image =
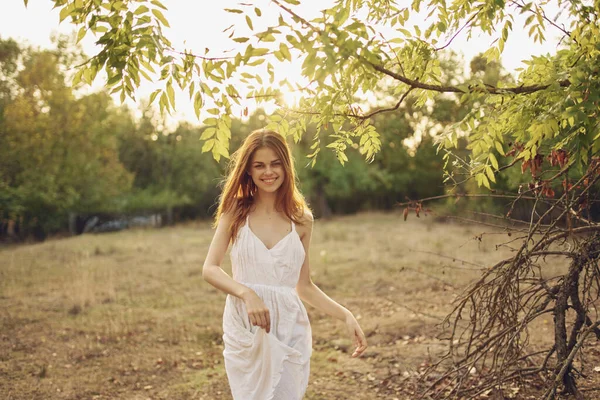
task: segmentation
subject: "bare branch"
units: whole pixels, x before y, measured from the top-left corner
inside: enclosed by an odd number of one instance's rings
[[[551,85],[549,84],[512,87],[502,88],[486,85],[485,88],[477,87],[471,87],[467,90],[462,89],[455,86],[450,86],[436,85],[424,83],[408,78],[407,77],[396,73],[380,65],[371,62],[363,58],[361,59],[373,68],[373,69],[410,86],[420,89],[444,93],[470,93],[481,92],[491,94],[529,94],[548,89]],[[569,87],[571,83],[568,79],[557,82],[560,87]]]
[[[559,26],[553,21],[547,17],[543,9],[540,8],[540,14],[544,20],[554,27],[561,31],[563,34],[572,39],[576,43],[578,42],[572,37],[571,33],[562,27]],[[523,9],[525,6],[513,0],[511,0],[511,3],[518,8],[519,8]],[[527,10],[532,13],[537,15],[538,13],[530,8]]]
[[[401,97],[394,107],[386,108],[379,109],[372,112],[363,116],[353,115],[353,116],[358,118],[361,119],[368,119],[378,114],[397,110],[408,95],[414,88],[415,87],[410,87]]]
[[[477,16],[481,10],[481,8],[478,8],[477,12],[472,15],[465,23],[461,28],[457,30],[457,31],[450,39],[446,44],[440,47],[438,47],[433,50],[438,51],[439,51],[444,49],[448,47],[453,41],[461,32],[463,29],[470,25],[470,24]]]

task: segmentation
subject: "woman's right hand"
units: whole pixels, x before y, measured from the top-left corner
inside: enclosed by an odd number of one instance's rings
[[[271,323],[269,310],[263,301],[253,290],[249,290],[242,298],[245,304],[251,324],[263,328],[268,334],[270,331],[270,327]]]

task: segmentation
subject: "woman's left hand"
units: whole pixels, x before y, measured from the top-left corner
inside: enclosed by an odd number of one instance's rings
[[[352,341],[356,348],[351,357],[358,357],[364,352],[368,345],[367,344],[366,338],[359,324],[354,315],[351,314],[346,317],[346,325]]]

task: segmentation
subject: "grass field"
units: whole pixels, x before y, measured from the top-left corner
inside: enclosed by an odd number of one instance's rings
[[[201,276],[202,265],[212,234],[209,221],[155,230],[133,230],[108,234],[88,235],[0,249],[0,399],[231,399],[222,360],[221,321],[225,295],[204,282]],[[509,252],[495,249],[500,235],[484,235],[481,240],[475,239],[482,227],[433,222],[432,217],[402,221],[401,213],[366,213],[316,222],[310,254],[313,280],[329,295],[356,313],[371,344],[363,358],[351,359],[347,352],[350,342],[341,323],[307,306],[312,323],[314,348],[307,399],[413,399],[408,382],[423,363],[443,350],[438,324],[463,286],[479,276],[479,266],[489,266]],[[550,321],[541,321],[535,329],[535,341],[548,343],[554,338]],[[224,268],[229,272],[228,256]]]

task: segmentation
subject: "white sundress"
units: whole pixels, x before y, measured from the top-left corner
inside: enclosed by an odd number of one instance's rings
[[[259,327],[251,325],[244,302],[235,296],[227,295],[223,317],[224,362],[231,390],[234,400],[300,400],[304,395],[308,384],[312,343],[311,327],[306,310],[295,289],[305,257],[304,248],[292,220],[291,231],[270,249],[251,231],[247,217],[245,225],[241,227],[231,250],[231,258],[233,279],[254,290],[269,309],[271,321],[270,333]]]

